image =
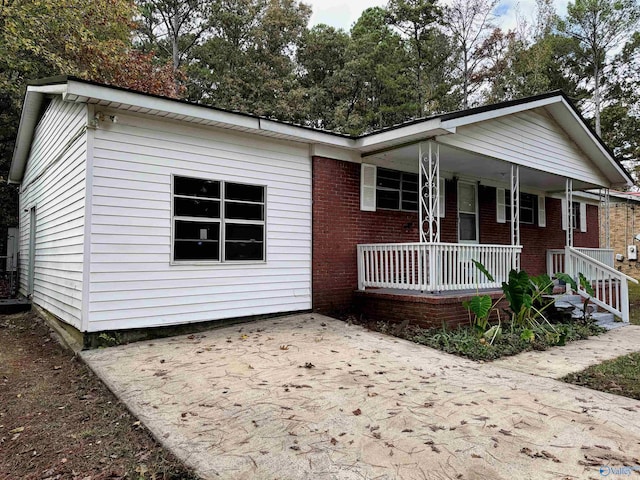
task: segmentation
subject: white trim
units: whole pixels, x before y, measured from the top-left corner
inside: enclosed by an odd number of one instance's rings
[[[172,173],[170,182],[171,194],[170,216],[171,222],[171,248],[169,264],[173,266],[192,265],[220,265],[237,264],[241,265],[254,264],[267,264],[267,196],[268,192],[267,185],[242,182],[231,180],[210,179],[188,175]],[[263,206],[263,221],[232,219],[227,220],[229,224],[236,224],[259,225],[263,226],[263,251],[261,260],[225,260],[226,253],[225,249],[226,245],[225,225],[228,224],[224,214],[225,204],[225,187],[229,183],[261,187],[263,191],[263,202],[244,202]],[[220,190],[220,199],[209,198],[209,200],[220,202],[220,217],[216,219],[212,217],[194,217],[182,216],[176,217],[174,209],[175,189],[175,177],[189,178],[197,180],[206,180],[219,182]],[[202,260],[192,259],[178,260],[174,259],[175,249],[175,220],[219,224],[219,246],[218,250],[219,260],[206,259]],[[178,198],[189,198],[191,197],[178,194]],[[206,199],[208,197],[198,197]]]
[[[496,223],[506,223],[506,199],[505,201],[506,193],[506,188],[496,188]]]
[[[538,212],[538,227],[546,227],[546,198],[544,195],[540,195],[536,198],[538,199],[538,204],[537,208]]]
[[[579,229],[580,227],[580,232],[587,232],[587,214],[586,205],[584,202],[580,202],[580,222]]]
[[[439,182],[439,208],[438,215],[440,218],[444,218],[446,213],[446,197],[445,192],[446,184],[445,179],[440,175]]]
[[[362,163],[361,165],[360,186],[360,210],[365,211],[376,211],[376,203],[377,173],[377,167],[374,165]],[[368,169],[369,173],[366,173]]]
[[[84,230],[83,239],[83,262],[81,312],[80,324],[82,332],[87,332],[89,327],[91,284],[90,272],[91,272],[92,215],[93,193],[93,175],[94,153],[95,129],[91,128],[85,128],[86,140],[85,184]],[[94,105],[87,105],[86,113],[88,126],[93,119],[94,115]]]
[[[561,216],[562,221],[561,223],[562,227],[562,231],[567,229],[567,202],[565,198],[564,198],[562,199],[561,200]]]
[[[512,114],[545,106],[552,104],[559,103],[565,100],[559,95],[533,101],[525,102],[515,105],[499,108],[492,109],[471,115],[467,115],[442,122],[442,129],[455,128]]]
[[[458,180],[457,187],[457,200],[456,198],[458,220],[457,223],[457,234],[458,242],[464,244],[479,244],[479,214],[478,191],[478,186],[477,182],[471,182],[463,180]],[[460,240],[460,206],[459,202],[460,198],[460,184],[465,184],[470,185],[474,187],[475,199],[475,230],[476,228],[475,236],[475,240]],[[469,214],[472,212],[461,212],[465,214]]]

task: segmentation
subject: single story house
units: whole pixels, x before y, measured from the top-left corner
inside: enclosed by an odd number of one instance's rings
[[[426,118],[358,136],[338,134],[67,77],[55,77],[31,83],[27,90],[8,181],[20,184],[20,293],[81,332],[153,327],[307,310],[332,311],[357,307],[370,314],[439,324],[467,318],[459,302],[469,290],[499,288],[511,268],[522,268],[533,274],[571,269],[587,270],[619,289],[627,282],[613,274],[611,250],[599,249],[599,211],[606,202],[608,189],[628,185],[632,179],[563,93],[557,92]],[[479,277],[470,260],[480,260],[495,276],[494,283]],[[615,305],[610,295],[600,301],[624,316],[619,294]],[[579,192],[595,189],[604,193],[599,197],[581,197]]]

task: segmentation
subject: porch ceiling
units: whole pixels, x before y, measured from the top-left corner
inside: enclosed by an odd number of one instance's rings
[[[447,178],[454,177],[469,177],[478,179],[488,184],[503,184],[507,186],[510,181],[511,163],[490,157],[440,144],[440,163],[441,175]],[[414,172],[418,172],[419,144],[416,143],[367,156],[365,162],[375,164],[382,167]],[[535,169],[520,166],[520,183],[523,188],[547,192],[564,192],[565,186],[565,178],[561,176]],[[579,181],[574,179],[573,190],[600,188],[596,185]]]

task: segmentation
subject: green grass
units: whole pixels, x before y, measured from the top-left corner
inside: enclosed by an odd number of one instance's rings
[[[630,314],[630,324],[640,325],[640,284],[637,284],[629,282],[629,292]]]
[[[566,382],[587,387],[593,389],[616,394],[640,400],[640,353],[632,353],[588,368],[580,372],[567,375],[562,380]]]

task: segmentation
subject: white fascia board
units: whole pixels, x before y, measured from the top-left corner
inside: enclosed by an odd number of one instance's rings
[[[332,146],[355,149],[355,140],[351,138],[310,129],[266,119],[259,119],[259,126],[260,130],[296,138],[302,141],[314,143],[320,143]]]
[[[248,130],[261,131],[286,136],[290,139],[308,143],[316,142],[346,148],[354,148],[354,140],[346,137],[342,137],[322,132],[251,116],[209,108],[205,106],[190,104],[171,99],[145,95],[134,92],[119,90],[108,87],[70,80],[65,97],[79,101],[84,101],[88,99],[101,100],[119,104],[133,106],[144,109],[166,112],[178,115],[210,121],[231,127],[237,127]]]
[[[625,185],[629,186],[634,185],[632,181],[616,161],[611,156],[609,152],[604,148],[600,142],[571,107],[563,97],[562,99],[562,103],[566,110],[580,127],[600,153],[615,169],[622,177],[623,181],[621,182],[612,181],[612,185]]]
[[[561,95],[551,97],[501,108],[494,109],[470,115],[465,115],[442,122],[442,128],[453,128],[488,120],[537,108],[564,101]]]
[[[443,126],[439,118],[432,119],[414,123],[406,126],[401,126],[377,133],[358,138],[355,142],[356,147],[366,153],[367,152],[389,147],[421,138],[425,138],[448,134],[455,133],[455,128],[448,128]]]
[[[35,92],[43,94],[56,95],[64,95],[67,90],[67,86],[66,82],[61,84],[57,84],[37,86],[28,86],[27,92]]]
[[[320,144],[310,144],[310,156],[313,156],[327,158],[355,163],[362,163],[362,158],[359,152],[355,150],[340,148],[328,145]]]
[[[24,101],[15,145],[7,182],[10,184],[18,184],[22,182],[31,145],[37,124],[39,120],[40,109],[45,95],[29,87],[27,90]]]
[[[134,92],[115,89],[108,87],[69,80],[68,87],[65,97],[75,98],[80,97],[80,99],[86,98],[100,100],[128,105],[150,110],[156,110],[230,125],[250,129],[259,129],[259,119],[231,112],[227,112],[181,102],[166,98],[144,95]]]

